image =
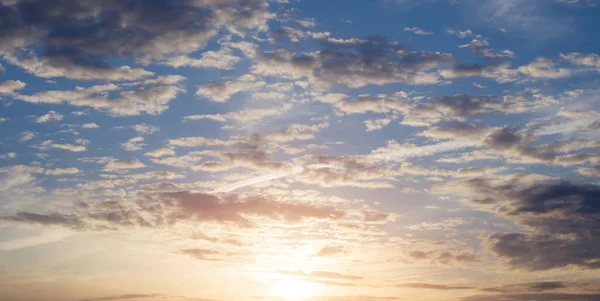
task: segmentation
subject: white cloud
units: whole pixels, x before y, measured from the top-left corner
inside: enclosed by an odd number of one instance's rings
[[[21,134],[21,137],[20,141],[24,142],[32,140],[36,135],[36,133],[30,131],[26,131]]]
[[[403,29],[405,30],[403,31],[411,32],[417,35],[431,35],[434,33],[432,32],[426,31],[422,29],[415,27],[407,27]]]
[[[161,147],[161,148],[147,152],[146,154],[145,152],[145,156],[156,158],[162,157],[165,156],[172,156],[176,155],[175,151],[172,149],[168,147]]]
[[[36,123],[43,123],[51,121],[58,121],[62,120],[64,116],[56,111],[51,110],[47,113],[36,118]]]
[[[147,144],[143,143],[144,139],[143,137],[134,137],[123,143],[121,145],[122,148],[127,151],[134,151],[141,150]]]
[[[157,132],[161,129],[157,126],[151,125],[143,123],[142,124],[138,124],[133,126],[134,130],[141,134],[144,134],[149,135]]]
[[[200,59],[195,59],[190,57],[186,55],[177,56],[167,60],[162,63],[177,68],[183,67],[208,68],[208,67],[226,70],[231,70],[236,63],[240,61],[240,58],[233,55],[231,49],[223,47],[217,51],[207,51],[203,52]]]
[[[16,92],[14,91],[20,90],[24,88],[26,84],[24,82],[16,80],[10,80],[6,81],[0,82],[0,94],[11,94]]]
[[[68,168],[64,168],[48,169],[45,172],[46,175],[60,176],[65,175],[70,175],[77,174],[81,172],[79,169],[72,167]]]
[[[82,125],[82,128],[87,129],[94,129],[99,128],[99,125],[95,123],[86,123]]]
[[[52,149],[53,148],[57,148],[73,152],[82,152],[86,151],[86,147],[85,146],[69,144],[60,144],[55,143],[51,144]]]

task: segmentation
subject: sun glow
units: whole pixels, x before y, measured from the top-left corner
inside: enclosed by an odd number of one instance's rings
[[[312,289],[311,285],[303,281],[296,280],[292,279],[284,279],[275,284],[275,286],[272,291],[273,296],[282,298],[290,300],[295,300],[304,298],[312,296]]]

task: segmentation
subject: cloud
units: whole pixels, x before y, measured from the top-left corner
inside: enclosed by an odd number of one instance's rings
[[[82,125],[82,128],[87,129],[94,129],[99,128],[99,125],[95,123],[86,123]]]
[[[594,301],[600,299],[600,294],[587,294],[565,293],[543,293],[541,294],[518,294],[480,295],[475,295],[461,298],[460,300],[465,301],[560,301],[564,300],[583,301]]]
[[[50,121],[59,121],[63,119],[63,115],[54,111],[51,110],[47,113],[36,118],[36,123],[44,123]]]
[[[184,147],[191,147],[203,145],[206,146],[223,146],[231,143],[221,140],[217,139],[212,139],[201,137],[182,137],[184,138],[170,139],[169,144],[173,146]]]
[[[563,54],[562,52],[560,55],[561,59],[565,60],[575,65],[589,67],[593,69],[600,70],[600,55],[592,53],[588,54],[573,52],[571,53]]]
[[[26,85],[24,82],[16,80],[10,80],[6,81],[0,82],[0,94],[12,94],[19,90],[23,89]]]
[[[199,260],[214,261],[220,261],[224,259],[218,255],[223,255],[222,252],[214,250],[202,249],[184,249],[179,251],[179,253],[190,256],[194,258]]]
[[[510,284],[501,286],[484,288],[483,291],[496,292],[510,293],[521,292],[539,292],[555,290],[568,288],[572,286],[578,286],[568,282],[554,281],[544,281],[542,282],[521,283],[515,284]]]
[[[65,103],[77,107],[90,107],[99,111],[104,111],[117,116],[126,116],[139,115],[143,113],[154,115],[158,115],[167,110],[169,103],[180,93],[184,91],[181,87],[174,85],[143,85],[132,90],[120,91],[121,87],[113,84],[108,84],[104,85],[96,85],[85,88],[77,87],[73,90],[53,90],[43,91],[30,95],[19,95],[14,97],[26,102],[42,104],[61,104]],[[119,91],[117,97],[111,98],[106,93]]]
[[[451,35],[455,35],[460,38],[465,38],[473,36],[473,32],[469,29],[467,29],[463,31],[452,29],[446,29],[446,33],[450,34]]]
[[[152,298],[159,297],[163,295],[155,294],[125,294],[123,295],[104,297],[93,298],[83,299],[79,301],[99,301],[126,300],[135,299]]]
[[[366,127],[366,132],[378,130],[384,127],[390,123],[392,119],[388,118],[378,118],[380,119],[365,120],[364,123]]]
[[[177,68],[183,67],[206,68],[208,67],[226,70],[232,70],[236,63],[240,62],[240,58],[233,55],[231,49],[224,47],[216,51],[207,51],[203,52],[200,59],[195,59],[185,55],[173,57],[164,62],[164,64]]]
[[[162,147],[145,153],[145,157],[146,156],[154,158],[158,158],[166,156],[172,156],[176,155],[176,153],[172,148],[168,147]]]
[[[453,286],[436,284],[422,283],[406,283],[404,284],[400,284],[399,287],[407,288],[422,289],[440,290],[444,291],[451,290],[467,290],[474,289],[474,287],[468,286]]]
[[[598,207],[595,201],[600,193],[600,187],[593,184],[576,184],[565,181],[548,182],[548,177],[519,175],[508,175],[494,180],[483,177],[476,178],[465,181],[447,183],[441,187],[439,191],[453,192],[464,196],[473,207],[490,211],[514,221],[520,225],[536,231],[521,233],[495,233],[490,235],[487,241],[488,247],[496,256],[506,261],[512,268],[539,271],[573,266],[585,269],[595,269],[600,268],[598,253],[591,250],[597,249],[600,235],[599,226]]]
[[[70,175],[77,174],[81,172],[82,171],[78,169],[73,167],[68,167],[70,168],[63,168],[49,169],[45,171],[45,174],[48,175],[57,176]]]
[[[405,31],[411,32],[417,35],[432,35],[433,33],[434,32],[429,32],[416,27],[405,27],[404,30]]]
[[[110,159],[103,169],[106,171],[114,171],[132,169],[138,169],[146,167],[144,164],[136,159],[127,160],[115,159]]]
[[[7,174],[0,178],[0,192],[8,191],[13,188],[33,182],[35,178],[29,174],[24,172],[15,171],[11,171]]]
[[[376,85],[383,85],[395,83],[416,84],[434,84],[439,82],[439,76],[432,70],[454,63],[454,56],[444,53],[420,51],[416,50],[406,51],[397,43],[389,42],[383,37],[374,36],[363,39],[354,38],[344,39],[328,38],[324,43],[325,47],[321,50],[309,53],[297,53],[289,49],[280,48],[271,52],[264,52],[259,55],[257,63],[252,72],[264,76],[276,76],[291,79],[305,78],[317,87],[327,87],[336,84],[357,88],[371,84]]]
[[[135,151],[142,150],[142,148],[147,145],[144,142],[143,144],[144,138],[140,136],[141,137],[136,137],[132,138],[121,144],[121,146],[124,150],[129,151]]]
[[[480,261],[479,255],[475,254],[471,252],[453,251],[411,251],[404,255],[403,261],[410,263],[428,262],[434,264],[441,264],[446,265],[459,264],[472,263]]]
[[[61,149],[73,152],[84,152],[86,151],[86,147],[81,145],[65,144],[52,143],[49,147]]]
[[[154,228],[189,222],[206,223],[221,223],[245,227],[251,227],[256,225],[255,221],[266,219],[293,224],[312,220],[331,221],[339,221],[349,216],[345,210],[336,208],[330,205],[325,205],[287,200],[277,200],[269,196],[241,194],[211,194],[186,191],[151,193],[142,193],[132,202],[106,201],[95,204],[89,203],[81,204],[78,210],[73,213],[48,212],[43,213],[18,212],[0,217],[1,220],[23,223],[63,226],[69,228],[80,230],[91,230],[116,229],[135,226]]]
[[[266,85],[266,82],[257,79],[253,76],[249,75],[245,75],[234,81],[214,82],[202,85],[196,92],[196,95],[204,97],[213,102],[221,103],[226,102],[235,94],[242,92],[248,92],[257,90]]]
[[[139,133],[149,135],[157,132],[161,129],[157,126],[152,125],[141,123],[143,124],[138,124],[133,126],[134,130]]]
[[[4,34],[0,35],[0,52],[9,63],[16,65],[40,77],[65,77],[77,79],[134,80],[152,75],[152,73],[137,67],[121,66],[112,66],[107,62],[112,59],[130,58],[143,63],[159,60],[174,54],[187,54],[202,48],[208,40],[215,36],[219,30],[225,30],[240,35],[247,30],[258,29],[266,29],[266,22],[274,16],[268,12],[268,5],[265,0],[199,1],[187,1],[165,5],[152,2],[143,2],[134,6],[124,6],[121,2],[113,0],[90,3],[69,0],[56,5],[43,1],[28,1],[2,2],[0,7],[6,20],[0,29]],[[21,50],[35,46],[41,50],[35,53]],[[127,20],[127,26],[123,26],[122,20]],[[135,39],[131,39],[131,33],[135,33]],[[77,34],[84,30],[86,34]]]
[[[319,250],[316,254],[316,256],[321,257],[326,257],[333,256],[339,254],[345,254],[349,252],[350,251],[346,248],[342,246],[325,246]]]
[[[20,142],[26,142],[32,140],[37,134],[33,132],[30,131],[26,131],[21,134]]]

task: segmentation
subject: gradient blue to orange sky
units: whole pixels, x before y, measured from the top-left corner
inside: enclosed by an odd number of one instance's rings
[[[600,0],[0,0],[0,301],[599,301],[600,293]]]

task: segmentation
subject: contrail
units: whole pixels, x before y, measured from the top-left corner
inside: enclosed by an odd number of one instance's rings
[[[264,182],[271,181],[282,178],[295,175],[303,172],[307,168],[311,169],[332,168],[339,168],[339,167],[327,164],[312,164],[305,167],[296,167],[291,170],[286,172],[276,173],[267,174],[258,176],[244,180],[222,186],[210,192],[212,193],[225,192],[229,192],[245,187],[254,185],[260,183]]]
[[[212,191],[212,193],[223,192],[230,192],[234,190],[264,182],[269,181],[275,180],[293,174],[290,172],[285,173],[267,174],[258,176],[248,179],[240,181],[220,187]]]
[[[358,156],[361,157],[366,157],[388,161],[401,161],[407,158],[421,156],[426,156],[464,148],[474,147],[480,145],[480,143],[471,141],[450,141],[439,143],[384,153],[378,153]],[[219,187],[210,193],[229,192],[245,187],[294,175],[301,173],[306,169],[320,169],[324,168],[337,169],[343,169],[343,167],[329,164],[313,164],[303,167],[296,167],[289,171],[285,172],[265,174]]]

